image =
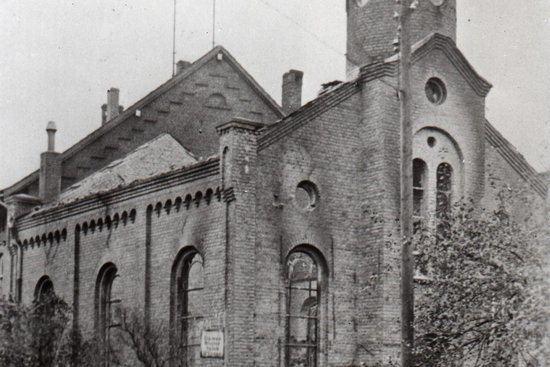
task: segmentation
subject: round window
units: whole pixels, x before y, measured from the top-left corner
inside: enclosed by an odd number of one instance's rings
[[[446,97],[446,88],[444,84],[440,79],[436,78],[430,78],[426,84],[425,88],[425,92],[427,97],[430,102],[437,105],[441,104],[445,101]]]
[[[318,204],[319,197],[317,188],[312,182],[308,181],[303,181],[298,184],[295,194],[295,199],[296,203],[301,209],[308,210],[312,210],[316,208]]]
[[[429,138],[428,136],[427,142],[429,146],[433,148],[436,144],[437,142],[435,137],[431,136]]]

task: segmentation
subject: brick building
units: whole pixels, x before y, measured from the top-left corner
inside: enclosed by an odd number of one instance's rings
[[[399,217],[399,102],[396,91],[398,69],[391,42],[395,36],[394,2],[385,0],[348,0],[348,82],[329,83],[316,99],[301,106],[302,72],[291,70],[283,76],[283,107],[279,106],[223,47],[216,47],[194,63],[180,62],[175,76],[129,108],[118,106],[118,90],[110,88],[101,127],[66,151],[55,153],[55,124],[48,124],[48,151],[41,154],[41,168],[0,193],[0,265],[2,294],[27,303],[51,289],[73,305],[76,323],[86,333],[107,340],[118,308],[137,307],[148,320],[166,320],[174,327],[172,338],[180,340],[191,366],[353,366],[397,356],[399,349],[399,273],[385,273],[385,265],[395,261],[384,244],[395,231],[393,220],[372,220],[373,215],[388,219]],[[495,177],[513,186],[527,186],[542,199],[546,197],[547,184],[485,118],[485,99],[491,88],[456,47],[456,0],[421,1],[412,18],[413,50],[411,76],[413,115],[415,215],[432,218],[436,206],[463,197],[491,206],[496,192],[488,182]],[[224,336],[223,357],[200,357],[200,337],[208,330]]]

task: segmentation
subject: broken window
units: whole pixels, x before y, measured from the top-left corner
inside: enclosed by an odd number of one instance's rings
[[[287,326],[286,349],[286,367],[314,367],[318,366],[319,333],[319,324],[320,316],[319,312],[320,298],[320,274],[318,266],[314,258],[305,252],[295,252],[289,255],[286,265],[287,283]]]
[[[37,284],[35,291],[35,299],[36,301],[40,301],[44,300],[48,297],[52,296],[54,293],[54,288],[53,283],[49,277],[45,276],[41,278]]]
[[[173,314],[172,318],[174,331],[178,349],[182,354],[182,360],[185,367],[198,366],[200,358],[200,350],[201,334],[204,315],[203,312],[205,306],[204,295],[203,258],[196,250],[183,255],[177,262],[173,279]]]
[[[96,287],[97,324],[98,336],[102,344],[102,352],[104,357],[103,362],[106,367],[110,366],[113,358],[113,346],[112,344],[113,336],[116,327],[120,326],[122,319],[121,298],[120,300],[121,290],[120,278],[115,264],[109,263],[101,269]]]

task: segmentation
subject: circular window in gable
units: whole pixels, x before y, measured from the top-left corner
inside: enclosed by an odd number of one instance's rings
[[[308,181],[301,181],[298,185],[296,189],[295,196],[295,201],[298,207],[304,210],[312,210],[316,208],[318,204],[319,198],[317,187],[312,182]]]
[[[438,105],[442,104],[445,101],[447,93],[445,85],[440,79],[436,78],[430,78],[426,84],[425,88],[425,92],[428,99],[431,103]]]

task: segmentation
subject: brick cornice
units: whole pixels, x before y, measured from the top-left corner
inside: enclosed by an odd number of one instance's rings
[[[21,230],[53,221],[57,221],[100,208],[108,205],[112,205],[145,195],[163,190],[186,183],[195,181],[209,177],[219,175],[219,158],[217,157],[189,167],[150,178],[108,192],[95,194],[85,198],[80,199],[70,203],[47,207],[17,220],[16,229]]]

